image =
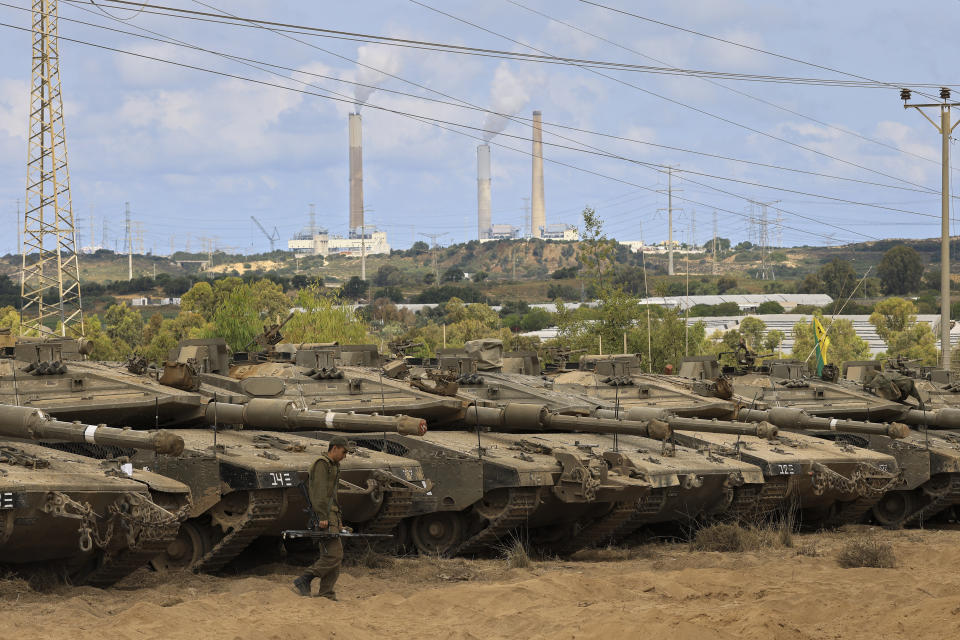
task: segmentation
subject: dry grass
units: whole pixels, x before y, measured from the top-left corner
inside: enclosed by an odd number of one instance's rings
[[[347,564],[374,570],[389,569],[393,567],[395,563],[395,558],[378,551],[368,544],[362,549],[349,554],[345,558]]]
[[[579,551],[570,558],[574,560],[586,562],[610,562],[627,561],[639,559],[651,559],[657,555],[655,551],[658,545],[652,543],[633,546],[614,546],[612,545],[602,548],[587,549]]]
[[[877,568],[894,568],[896,564],[896,557],[892,545],[888,542],[883,541],[874,536],[862,536],[845,542],[838,555],[837,560],[839,565],[844,568],[858,568],[862,567]]]
[[[501,555],[506,562],[507,568],[511,569],[520,568],[528,568],[533,564],[526,544],[521,540],[513,537],[511,541],[501,548]]]
[[[719,523],[710,525],[697,530],[690,543],[690,551],[741,552],[792,546],[792,534],[784,535],[779,527],[757,527],[749,526],[745,527],[738,524]]]

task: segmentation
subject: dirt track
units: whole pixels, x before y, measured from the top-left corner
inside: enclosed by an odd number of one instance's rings
[[[128,638],[292,640],[302,638],[607,638],[639,637],[702,640],[711,638],[810,639],[960,638],[960,531],[877,532],[893,544],[899,566],[894,569],[840,569],[835,558],[841,542],[861,533],[858,528],[847,532],[796,536],[794,547],[745,553],[690,552],[685,545],[657,545],[629,555],[610,551],[586,560],[539,562],[525,569],[506,569],[505,562],[422,559],[399,560],[382,569],[347,568],[339,583],[340,602],[296,597],[288,586],[297,569],[277,564],[237,576],[156,575],[143,570],[111,590],[61,587],[43,595],[32,591],[21,580],[0,581],[1,638],[64,638],[108,640]]]

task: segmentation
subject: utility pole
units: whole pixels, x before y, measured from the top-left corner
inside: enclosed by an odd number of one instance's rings
[[[28,160],[21,253],[21,332],[34,331],[43,337],[53,333],[47,322],[59,323],[61,336],[84,334],[79,268],[76,247],[76,230],[72,209],[59,63],[59,45],[57,0],[33,0],[31,13],[32,69],[28,137]]]
[[[668,188],[666,192],[668,196],[668,206],[666,210],[668,214],[668,275],[675,275],[674,266],[673,224],[673,211],[675,210],[672,206],[672,167],[667,167],[668,177]]]
[[[668,275],[674,275],[673,237],[673,219],[672,196],[672,168],[668,168],[668,255]]]
[[[133,275],[132,264],[132,250],[131,214],[129,204],[129,202],[125,202],[125,231],[127,247],[128,261],[128,281],[132,279]]]
[[[950,315],[950,254],[949,209],[950,191],[949,187],[950,173],[950,158],[949,154],[950,134],[958,123],[952,123],[951,107],[960,105],[960,103],[950,103],[951,91],[945,87],[940,89],[939,95],[943,102],[926,104],[908,104],[912,92],[908,89],[901,89],[900,96],[904,103],[904,108],[914,108],[922,115],[942,134],[942,168],[941,217],[941,319],[940,323],[941,341],[941,367],[949,371],[951,367]],[[939,126],[923,109],[928,108],[940,108],[940,121]]]
[[[447,232],[437,234],[433,234],[421,233],[419,234],[432,240],[432,260],[435,278],[435,286],[439,287],[439,278],[436,255],[437,241],[440,237],[447,235]]]
[[[715,210],[713,213],[713,274],[716,275],[718,271],[717,266],[717,214]]]

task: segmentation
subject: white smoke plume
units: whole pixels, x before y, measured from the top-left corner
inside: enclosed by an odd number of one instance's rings
[[[505,63],[501,63],[496,70],[491,86],[490,112],[488,112],[483,127],[482,135],[485,142],[492,140],[496,135],[504,130],[509,122],[509,117],[521,111],[529,101],[528,84],[512,72]]]
[[[354,85],[354,91],[356,111],[359,114],[360,107],[367,102],[376,89],[376,87],[392,75],[396,75],[400,69],[400,60],[394,48],[382,45],[364,45],[358,48],[357,66],[354,81],[366,86]]]

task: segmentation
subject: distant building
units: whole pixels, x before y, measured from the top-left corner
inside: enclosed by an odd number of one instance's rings
[[[359,256],[363,253],[367,255],[389,254],[391,249],[385,232],[369,229],[362,236],[359,230],[351,232],[348,236],[335,235],[331,236],[327,230],[318,230],[311,234],[309,229],[304,229],[288,241],[288,249],[298,256],[321,256],[336,255]]]
[[[506,224],[496,224],[491,225],[489,233],[486,238],[480,239],[480,242],[484,242],[498,240],[502,240],[519,239],[521,231],[519,227]]]
[[[288,249],[298,256],[327,256],[329,236],[327,229],[319,229],[312,232],[308,227],[297,233],[288,242]]]
[[[336,254],[350,256],[360,256],[363,252],[367,255],[384,254],[389,254],[391,250],[387,238],[386,232],[369,230],[361,234],[359,230],[354,230],[348,237],[336,236],[330,236],[328,241],[327,256]]]
[[[650,245],[637,240],[629,241],[617,240],[619,244],[629,247],[631,252],[638,253],[642,252],[656,254],[665,254],[669,252],[669,243],[666,241],[656,244]],[[700,254],[705,252],[704,247],[692,246],[688,246],[684,247],[680,242],[674,240],[674,254]]]
[[[541,238],[546,239],[564,241],[579,241],[579,233],[575,226],[563,223],[556,224],[548,224],[542,229]]]

